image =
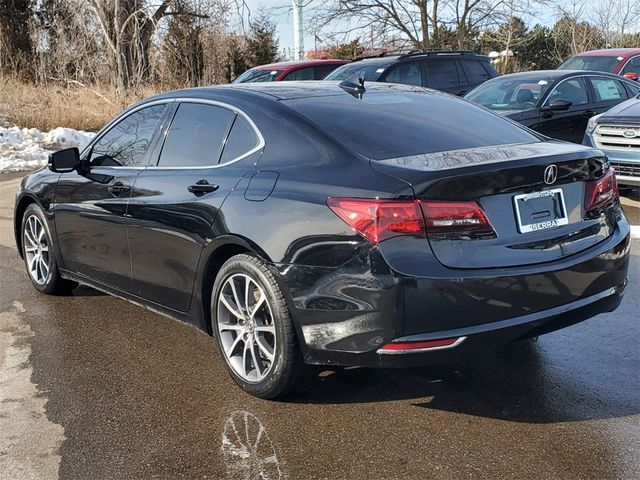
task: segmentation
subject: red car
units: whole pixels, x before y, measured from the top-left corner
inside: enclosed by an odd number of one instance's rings
[[[321,60],[310,60],[283,62],[276,63],[259,66],[246,71],[235,79],[232,83],[270,82],[275,81],[310,80],[321,80],[331,72],[340,66],[350,62],[346,60],[330,59],[323,59]]]
[[[588,51],[573,56],[558,67],[558,69],[567,70],[592,70],[619,74],[630,79],[637,81],[640,77],[640,48],[620,48],[618,49],[608,49]]]

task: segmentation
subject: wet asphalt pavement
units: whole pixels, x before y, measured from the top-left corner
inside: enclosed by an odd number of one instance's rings
[[[519,342],[453,365],[405,370],[349,369],[315,374],[297,395],[280,402],[258,400],[240,391],[227,374],[210,337],[193,328],[124,301],[81,286],[69,297],[47,297],[32,290],[10,235],[10,195],[3,195],[0,214],[2,230],[0,253],[0,333],[13,340],[4,352],[28,351],[28,357],[16,367],[29,374],[23,379],[33,385],[32,400],[41,404],[19,425],[0,408],[0,439],[0,478],[123,479],[127,478],[302,479],[488,478],[640,479],[640,240],[633,243],[629,289],[619,310],[540,338],[537,343]],[[26,398],[0,369],[1,403],[26,405]],[[37,474],[40,460],[49,462],[37,476],[30,476],[19,462],[30,462]],[[34,429],[43,433],[24,441]],[[0,177],[0,190],[9,188]],[[38,444],[30,454],[30,441]]]

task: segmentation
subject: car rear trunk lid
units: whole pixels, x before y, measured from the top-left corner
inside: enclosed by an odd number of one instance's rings
[[[420,202],[476,202],[481,207],[493,228],[493,234],[451,236],[427,231],[428,243],[439,262],[450,268],[498,268],[520,266],[552,261],[572,255],[597,244],[611,235],[615,226],[615,216],[606,208],[593,213],[585,210],[585,182],[594,181],[601,177],[608,168],[607,160],[601,152],[578,145],[553,141],[477,148],[371,162],[372,167],[409,183]]]

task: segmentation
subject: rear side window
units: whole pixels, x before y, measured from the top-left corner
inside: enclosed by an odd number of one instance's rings
[[[228,133],[235,115],[232,111],[222,107],[212,105],[193,103],[182,103],[175,114],[166,138],[159,160],[159,166],[170,166],[193,167],[213,165],[218,163],[223,145],[224,140]]]
[[[456,64],[456,62],[452,60],[441,60],[437,61],[429,61],[425,63],[427,74],[427,87],[435,89],[441,89],[454,88],[460,86]]]
[[[420,86],[423,86],[420,64],[416,62],[409,63],[399,64],[397,66],[393,67],[386,77],[384,81],[390,83],[395,83]]]
[[[365,92],[361,100],[348,94],[325,97],[315,97],[291,100],[284,102],[306,117],[334,138],[356,152],[374,160],[379,160],[439,152],[488,146],[535,142],[539,141],[538,137],[513,123],[468,102],[435,92],[411,92],[399,89],[388,93]]]
[[[327,75],[341,65],[323,65],[315,67],[315,78],[316,80],[320,80],[324,79]]]
[[[252,127],[240,115],[236,115],[233,125],[225,143],[220,162],[221,164],[229,162],[249,152],[258,145],[258,138]]]
[[[468,81],[469,85],[476,85],[484,82],[490,79],[491,77],[480,61],[468,60],[461,60],[460,63]]]
[[[616,80],[607,78],[591,78],[590,80],[596,94],[596,102],[603,102],[612,101],[626,99],[627,95],[622,83]]]
[[[162,104],[141,109],[119,121],[98,140],[92,148],[90,162],[94,166],[122,166],[137,167],[146,165],[145,155],[163,115],[166,105]]]
[[[315,79],[315,67],[309,67],[305,68],[302,68],[294,71],[286,75],[282,80],[285,81],[311,80]]]

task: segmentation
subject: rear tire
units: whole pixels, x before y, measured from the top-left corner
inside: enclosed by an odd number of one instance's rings
[[[60,276],[54,251],[52,237],[49,230],[47,221],[41,208],[36,204],[31,204],[26,208],[22,221],[21,229],[22,243],[22,252],[28,274],[32,284],[39,292],[46,294],[67,294],[77,286],[76,282],[65,279]]]
[[[211,306],[212,332],[216,339],[220,354],[227,369],[236,383],[247,392],[257,397],[268,399],[280,397],[294,390],[303,378],[306,368],[299,348],[287,303],[275,276],[261,260],[251,255],[241,254],[229,259],[220,269],[213,285]]]

